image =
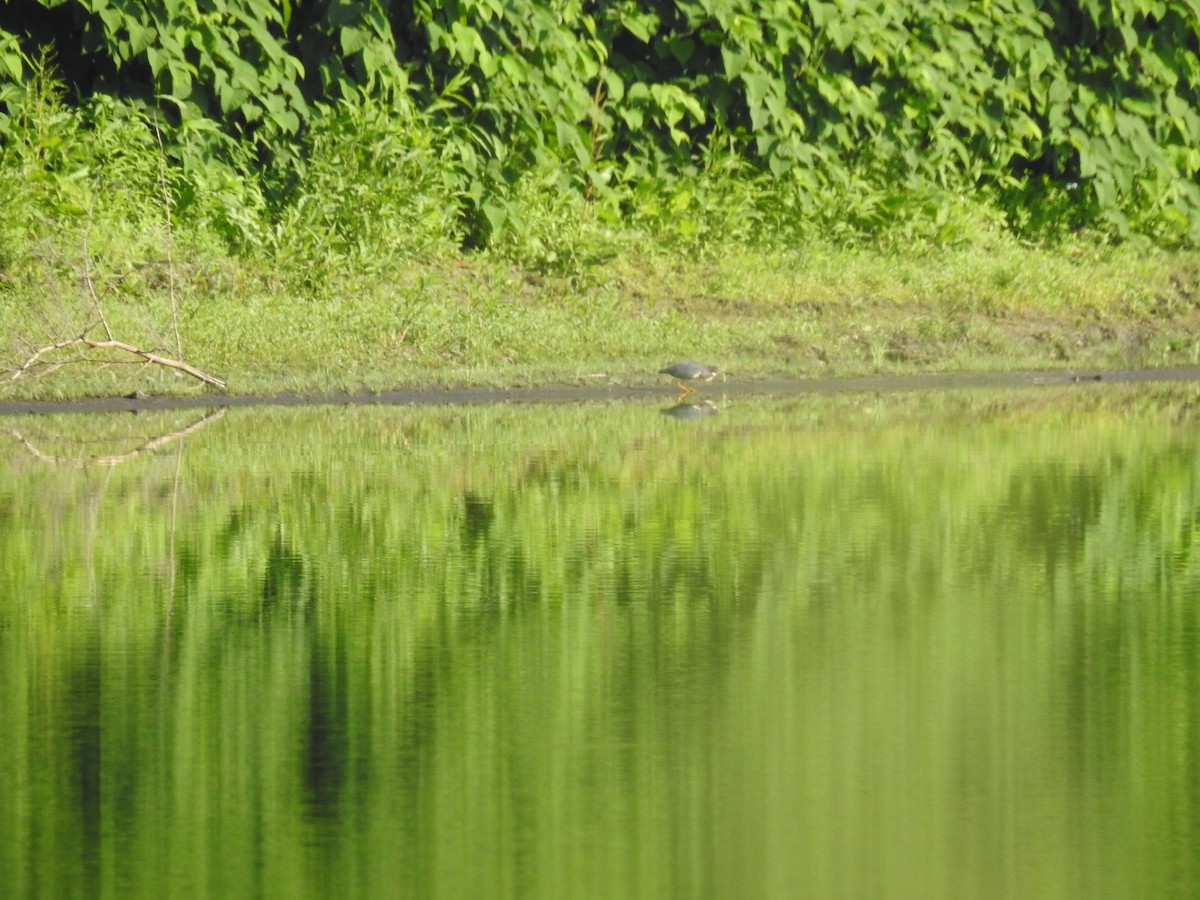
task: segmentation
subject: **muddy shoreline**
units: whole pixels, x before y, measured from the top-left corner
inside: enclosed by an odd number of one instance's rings
[[[0,400],[0,415],[126,412],[197,408],[368,404],[391,405],[444,405],[504,403],[560,403],[652,397],[671,399],[672,390],[662,385],[557,385],[511,388],[465,388],[444,387],[410,388],[380,392],[342,393],[286,393],[267,395],[228,395],[213,393],[184,396],[135,397],[100,397],[65,401],[43,400]],[[1030,388],[1078,384],[1200,381],[1200,366],[1138,369],[915,374],[804,378],[769,378],[764,380],[732,381],[701,388],[696,397],[805,394],[810,393],[919,391],[982,388]]]

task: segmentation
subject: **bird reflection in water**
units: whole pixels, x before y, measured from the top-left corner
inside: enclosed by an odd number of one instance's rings
[[[721,411],[710,401],[705,400],[701,402],[686,403],[680,402],[671,407],[662,409],[661,414],[669,417],[682,420],[696,420],[717,414]]]

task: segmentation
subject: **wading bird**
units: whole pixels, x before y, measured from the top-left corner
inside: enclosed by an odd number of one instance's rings
[[[659,374],[666,374],[674,378],[681,391],[681,397],[695,392],[694,388],[684,382],[698,380],[711,381],[721,370],[716,366],[706,365],[693,361],[683,361],[668,366],[659,370]]]

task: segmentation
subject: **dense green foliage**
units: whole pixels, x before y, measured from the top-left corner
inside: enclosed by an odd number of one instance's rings
[[[0,19],[0,129],[5,145],[0,178],[28,175],[31,162],[60,189],[79,172],[54,152],[75,143],[101,144],[114,117],[151,135],[133,143],[153,149],[157,129],[171,163],[174,211],[212,220],[229,240],[305,250],[297,220],[358,258],[371,254],[381,228],[390,238],[419,228],[427,241],[499,244],[526,260],[554,267],[630,228],[670,241],[787,240],[813,235],[963,240],[988,219],[1036,236],[1087,226],[1122,234],[1132,229],[1170,242],[1200,237],[1200,116],[1194,107],[1200,74],[1200,10],[1192,0],[1036,4],[1033,0],[890,2],[703,0],[592,4],[571,0],[479,0],[450,4],[172,0],[161,4],[124,0],[24,1]],[[65,84],[63,122],[42,119],[49,82]]]

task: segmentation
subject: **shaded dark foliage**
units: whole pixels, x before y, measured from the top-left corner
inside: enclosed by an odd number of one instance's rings
[[[1050,237],[1088,226],[1120,236],[1135,230],[1169,243],[1200,238],[1200,97],[1200,20],[1191,0],[998,0],[984,5],[960,0],[881,0],[852,6],[824,0],[662,0],[652,3],[563,0],[465,0],[459,3],[231,0],[41,0],[14,0],[0,10],[0,75],[18,86],[35,72],[28,62],[47,48],[73,102],[101,93],[142,107],[162,128],[171,161],[186,169],[219,160],[259,183],[271,209],[284,208],[302,191],[314,122],[331,106],[373,98],[413,110],[412,127],[426,131],[446,170],[445,189],[459,213],[461,239],[475,245],[530,232],[527,181],[550,194],[571,193],[609,223],[619,220],[666,229],[724,213],[733,194],[756,210],[754,219],[799,229],[843,211],[849,233],[862,236],[924,221],[935,238],[951,196],[973,192],[1019,232]],[[731,175],[752,188],[712,190],[713,179]],[[12,115],[13,98],[0,96],[0,116]]]

